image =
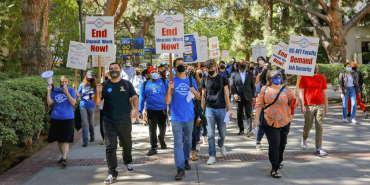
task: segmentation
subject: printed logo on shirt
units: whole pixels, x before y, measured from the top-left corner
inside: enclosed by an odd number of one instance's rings
[[[68,99],[66,95],[64,94],[59,94],[55,96],[55,101],[59,103],[61,103]]]
[[[125,91],[124,87],[122,85],[120,88],[120,91]]]
[[[186,83],[182,83],[177,87],[175,88],[175,92],[177,92],[181,95],[186,96],[188,93],[190,88],[189,87]]]
[[[318,81],[321,82],[323,80],[320,78],[318,78]]]

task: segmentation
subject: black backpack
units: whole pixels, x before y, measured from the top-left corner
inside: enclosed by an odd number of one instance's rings
[[[195,114],[199,116],[203,121],[203,124],[207,125],[207,120],[205,114],[204,116],[204,111],[202,107],[201,106],[201,102],[199,101],[195,101],[197,100],[193,99],[194,106],[194,110]],[[190,87],[193,87],[192,81],[192,77],[189,77],[190,83]]]

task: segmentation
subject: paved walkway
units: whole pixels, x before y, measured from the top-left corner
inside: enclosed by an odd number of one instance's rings
[[[227,126],[227,134],[225,144],[228,152],[226,157],[222,157],[217,148],[216,164],[210,166],[205,164],[208,157],[208,145],[201,145],[201,150],[197,153],[200,158],[197,162],[191,162],[192,170],[186,172],[186,177],[181,181],[174,181],[176,170],[173,157],[173,139],[172,132],[168,131],[165,139],[169,148],[165,150],[158,149],[158,155],[148,157],[144,154],[150,149],[148,127],[138,124],[133,124],[133,159],[134,173],[126,173],[122,160],[122,148],[117,151],[120,164],[118,169],[119,173],[117,184],[252,184],[370,184],[370,119],[362,120],[362,111],[358,110],[358,124],[346,123],[341,122],[341,109],[340,104],[330,104],[329,113],[325,119],[323,145],[329,155],[325,157],[316,155],[314,146],[315,130],[313,129],[307,141],[308,148],[304,151],[300,147],[300,140],[302,136],[303,118],[300,109],[296,110],[289,135],[284,159],[284,167],[281,179],[274,179],[269,176],[270,166],[267,153],[268,147],[266,138],[262,138],[263,151],[256,151],[255,146],[255,139],[237,135],[238,129],[236,122],[236,110],[233,105],[234,117]],[[59,167],[57,163],[61,156],[56,143],[52,143],[21,163],[0,176],[0,184],[102,184],[107,175],[107,168],[105,158],[105,147],[99,144],[101,140],[98,123],[99,117],[97,112],[95,129],[96,137],[95,141],[85,148],[82,147],[81,130],[75,134],[75,142],[72,146],[68,156],[68,166],[64,168]]]

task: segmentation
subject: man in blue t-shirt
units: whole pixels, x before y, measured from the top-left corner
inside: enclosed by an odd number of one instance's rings
[[[158,138],[162,149],[167,149],[167,146],[164,140],[165,136],[166,129],[167,113],[167,105],[165,100],[165,96],[167,92],[168,88],[168,81],[159,77],[157,69],[151,66],[148,70],[150,80],[143,83],[145,84],[141,86],[139,100],[139,116],[142,120],[142,112],[144,108],[144,104],[146,103],[146,107],[149,127],[149,132],[151,147],[147,154],[148,157],[157,153],[157,124],[159,128],[159,134]]]
[[[174,60],[173,65],[176,72],[176,75],[173,80],[169,82],[168,87],[168,91],[165,97],[166,103],[169,104],[171,103],[171,115],[172,127],[174,139],[174,154],[175,162],[177,169],[178,173],[175,177],[176,180],[182,180],[185,176],[185,170],[190,170],[191,168],[188,161],[190,157],[191,142],[194,120],[195,115],[194,108],[194,104],[192,100],[195,96],[195,99],[200,100],[200,94],[198,91],[195,79],[192,78],[193,87],[189,87],[191,86],[189,77],[186,76],[184,61],[181,57]]]

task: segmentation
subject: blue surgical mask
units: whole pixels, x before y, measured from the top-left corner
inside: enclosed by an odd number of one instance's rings
[[[208,71],[204,71],[204,75],[207,76],[208,76]]]
[[[158,73],[152,73],[151,76],[151,78],[155,80],[158,79]]]
[[[237,65],[234,65],[235,68],[237,68]]]
[[[69,85],[62,85],[61,84],[60,88],[64,88],[64,86],[66,86],[68,89]]]
[[[165,67],[165,70],[169,69],[167,68],[169,67]]]
[[[130,63],[126,63],[126,67],[129,67],[130,65]]]
[[[276,85],[280,85],[281,83],[281,77],[279,76],[277,77],[272,78],[272,83]]]
[[[348,67],[345,69],[349,72],[353,71],[352,70],[352,67]]]

